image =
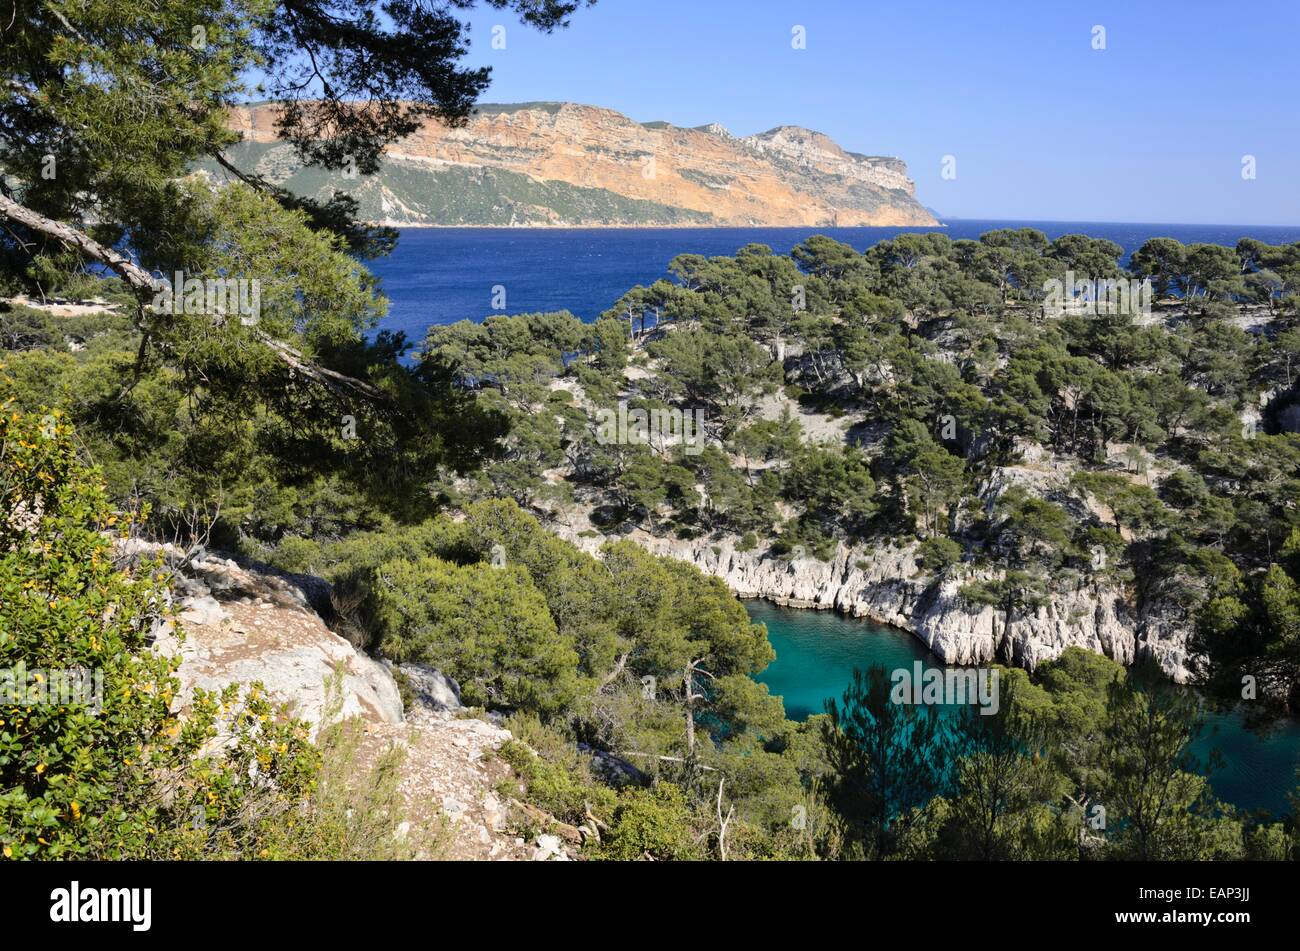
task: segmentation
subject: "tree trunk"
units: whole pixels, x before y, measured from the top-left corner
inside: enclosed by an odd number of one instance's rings
[[[685,720],[687,747],[687,760],[693,760],[695,752],[695,727],[693,715],[695,697],[693,687],[693,678],[696,661],[687,662],[684,673],[685,683]]]

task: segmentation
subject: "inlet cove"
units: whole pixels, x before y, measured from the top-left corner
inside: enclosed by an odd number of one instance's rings
[[[840,698],[855,669],[880,664],[890,671],[904,670],[912,680],[917,666],[942,678],[949,670],[910,633],[828,611],[786,608],[761,600],[746,601],[746,608],[754,621],[765,625],[777,659],[756,678],[784,700],[787,717],[801,721],[824,712],[826,700]],[[1206,707],[1204,732],[1192,745],[1192,754],[1200,761],[1218,760],[1218,767],[1208,774],[1213,790],[1223,800],[1244,811],[1266,810],[1277,816],[1286,813],[1300,758],[1300,724],[1290,718],[1252,723],[1243,710],[1224,711]],[[940,703],[940,712],[952,716],[957,706]]]

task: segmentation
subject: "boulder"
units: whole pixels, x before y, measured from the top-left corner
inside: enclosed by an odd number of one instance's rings
[[[437,669],[428,665],[413,663],[406,663],[395,667],[406,679],[413,693],[414,702],[429,710],[437,712],[453,712],[464,709],[460,695],[460,689],[457,682]]]

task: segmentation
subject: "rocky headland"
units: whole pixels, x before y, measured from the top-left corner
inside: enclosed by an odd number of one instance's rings
[[[612,110],[571,102],[480,105],[465,126],[454,128],[429,120],[414,134],[389,148],[380,171],[372,176],[349,175],[302,167],[275,130],[275,104],[256,104],[233,110],[229,122],[244,138],[226,154],[236,166],[300,194],[324,199],[337,189],[355,196],[363,218],[393,226],[933,226],[937,219],[918,202],[904,162],[894,157],[863,155],[847,151],[823,134],[795,126],[781,126],[756,135],[737,137],[716,123],[688,129],[665,122],[638,122]],[[212,162],[203,171],[219,177],[229,174]]]

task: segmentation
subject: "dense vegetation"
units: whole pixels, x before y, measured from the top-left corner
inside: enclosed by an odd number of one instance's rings
[[[443,381],[398,364],[405,342],[383,333],[367,337],[385,307],[361,261],[391,250],[396,233],[357,221],[348,195],[303,200],[235,167],[223,154],[240,136],[228,127],[228,109],[259,88],[282,105],[276,126],[302,160],[327,169],[373,172],[385,146],[430,118],[460,123],[488,81],[488,70],[464,68],[468,2],[172,0],[151,4],[19,0],[0,29],[0,291],[6,299],[0,334],[10,365],[0,383],[0,659],[4,670],[83,668],[103,674],[103,708],[3,701],[0,711],[0,846],[4,857],[374,857],[416,854],[419,836],[393,838],[400,819],[391,762],[359,771],[347,729],[327,730],[313,747],[253,689],[197,698],[182,721],[173,709],[174,669],[150,647],[161,624],[161,578],[139,576],[113,562],[110,526],[130,525],[154,535],[232,544],[319,522],[327,533],[378,522],[380,511],[409,519],[433,512],[438,501],[417,490],[432,469],[472,467],[499,429]],[[483,0],[546,32],[562,25],[580,3],[563,0]],[[111,309],[66,319],[6,302],[22,294],[37,300],[105,296]],[[186,280],[240,290],[239,302],[260,300],[250,313],[168,285],[178,272]],[[213,190],[187,172],[208,158],[240,179],[236,187]],[[234,745],[209,744],[219,727]]]
[[[37,416],[14,410],[7,379],[0,376],[0,598],[0,665],[5,687],[0,699],[0,852],[6,859],[275,858],[405,857],[437,844],[433,831],[419,830],[403,843],[392,838],[403,814],[395,794],[393,757],[385,755],[371,770],[357,767],[355,729],[349,724],[329,722],[315,745],[306,725],[273,708],[259,684],[232,684],[219,692],[196,690],[182,712],[177,702],[179,657],[151,649],[162,636],[181,636],[163,593],[169,579],[157,563],[121,567],[114,558],[113,542],[133,527],[110,503],[96,472],[86,468],[71,429],[58,411]]]
[[[1287,858],[1295,847],[1293,827],[1265,816],[1242,815],[1215,799],[1205,777],[1211,764],[1197,762],[1188,751],[1202,731],[1202,712],[1194,696],[1171,687],[1157,672],[1125,669],[1105,658],[1074,647],[1033,674],[1001,667],[1001,708],[995,717],[970,710],[942,718],[934,708],[895,703],[883,668],[862,674],[828,714],[799,723],[786,720],[782,703],[752,679],[774,656],[764,634],[721,583],[680,562],[651,556],[630,541],[611,542],[594,558],[554,536],[511,501],[494,499],[407,529],[362,533],[297,554],[351,595],[340,628],[390,658],[434,664],[460,679],[466,701],[506,712],[517,740],[502,750],[521,784],[502,791],[535,806],[527,822],[541,832],[557,823],[590,830],[583,855],[594,858]]]
[[[1044,283],[1068,272],[1127,279],[1116,244],[1075,234],[1055,241],[1027,228],[955,242],[940,234],[905,235],[861,253],[825,237],[810,238],[786,257],[752,245],[731,258],[678,257],[670,279],[634,289],[590,327],[565,314],[501,317],[431,329],[423,364],[445,367],[485,411],[510,419],[505,453],[456,486],[461,497],[508,496],[557,520],[619,534],[635,529],[700,539],[729,535],[779,556],[797,547],[824,558],[839,544],[869,546],[893,539],[917,544],[920,568],[936,577],[976,578],[963,588],[970,601],[995,605],[1008,622],[1062,590],[1094,584],[1125,589],[1140,611],[1197,629],[1206,680],[1239,699],[1248,676],[1257,696],[1294,707],[1300,699],[1297,556],[1300,551],[1300,437],[1280,426],[1284,413],[1295,413],[1300,343],[1300,250],[1243,239],[1236,249],[1153,239],[1135,253],[1130,267],[1164,293],[1150,313],[1044,314]],[[703,447],[670,438],[601,440],[596,416],[622,399],[632,409],[702,409],[708,438]]]
[[[1208,653],[1207,682],[1239,692],[1243,672],[1260,680],[1260,699],[1294,703],[1297,621],[1296,436],[1244,429],[1236,412],[1264,386],[1286,393],[1294,320],[1291,299],[1244,311],[1257,332],[1238,330],[1239,301],[1227,315],[1166,298],[1151,321],[1091,316],[1045,319],[1015,287],[972,312],[945,301],[905,306],[873,270],[890,246],[863,254],[813,238],[787,259],[750,247],[732,259],[674,261],[675,280],[632,292],[590,326],[566,314],[495,318],[434,329],[413,375],[439,383],[459,408],[459,437],[483,445],[503,432],[481,467],[454,474],[439,459],[411,459],[409,497],[386,501],[354,474],[345,437],[294,471],[262,408],[246,398],[224,444],[198,436],[194,396],[166,366],[150,371],[121,399],[105,376],[130,359],[139,337],[112,311],[68,319],[16,305],[1,314],[16,402],[34,414],[55,405],[79,426],[83,451],[103,462],[122,515],[140,512],[153,533],[171,534],[184,512],[220,542],[288,569],[316,571],[335,582],[338,628],[362,647],[393,660],[430,663],[458,678],[469,704],[510,712],[519,742],[504,751],[533,805],[552,821],[598,829],[586,852],[594,857],[1286,857],[1294,845],[1289,825],[1237,813],[1213,799],[1202,765],[1188,758],[1199,715],[1187,698],[1076,649],[1030,676],[1005,669],[1003,713],[942,719],[888,700],[886,671],[866,672],[829,714],[799,725],[751,678],[772,659],[765,636],[720,582],[619,540],[593,558],[547,532],[542,522],[584,513],[609,537],[635,528],[700,538],[727,533],[779,556],[797,544],[823,554],[832,546],[911,538],[925,572],[991,569],[965,593],[1015,614],[1051,597],[1054,586],[1098,576],[1139,596],[1170,598],[1195,621]],[[633,407],[704,407],[708,440],[701,452],[670,438],[645,445],[601,442],[594,413],[623,399]],[[1004,478],[1031,453],[1067,467],[1059,487],[1046,492]],[[806,439],[801,420],[846,419],[848,439]],[[937,235],[922,238],[940,261],[978,255]],[[253,466],[222,461],[241,431]],[[1191,369],[1213,357],[1222,386]],[[1023,235],[1042,259],[1054,246]],[[811,314],[785,303],[801,294]]]

